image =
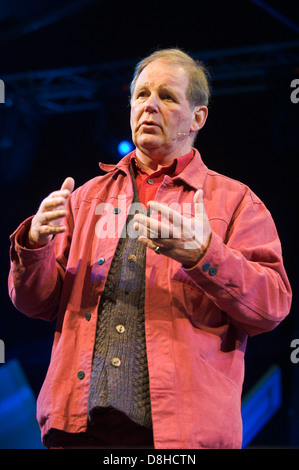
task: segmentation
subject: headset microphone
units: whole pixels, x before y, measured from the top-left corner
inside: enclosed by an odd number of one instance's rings
[[[179,140],[177,139],[184,138],[185,136],[189,136],[192,132],[186,133],[182,132],[178,132],[177,134],[177,138],[173,138],[172,140],[174,141],[175,140]]]

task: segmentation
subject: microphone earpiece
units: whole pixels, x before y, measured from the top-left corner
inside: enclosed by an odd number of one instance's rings
[[[185,138],[183,137],[188,136],[193,132],[186,133],[182,132],[178,132],[177,135],[179,137],[171,139],[174,141],[175,140],[179,140],[181,138]]]

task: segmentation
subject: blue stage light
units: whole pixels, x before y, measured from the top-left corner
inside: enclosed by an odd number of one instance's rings
[[[41,435],[36,416],[36,399],[18,359],[13,359],[0,366],[0,449],[44,449],[41,440]]]
[[[125,156],[126,155],[133,150],[133,146],[131,142],[127,141],[123,140],[125,141],[120,142],[118,146],[118,151],[121,156]]]
[[[264,426],[281,406],[282,402],[282,376],[280,368],[277,365],[272,366],[242,400],[243,439],[243,448],[245,448]]]

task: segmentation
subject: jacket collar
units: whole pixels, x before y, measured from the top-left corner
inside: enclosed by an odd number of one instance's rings
[[[182,180],[188,185],[196,189],[202,188],[208,169],[203,162],[200,154],[197,149],[193,148],[194,152],[194,156],[188,165],[183,169],[181,173],[173,178],[173,181]],[[129,167],[132,156],[135,154],[135,150],[124,157],[116,164],[111,164],[99,163],[100,168],[105,172],[122,171],[129,175]]]
[[[195,189],[199,189],[203,187],[204,182],[208,169],[203,162],[200,154],[197,149],[193,148],[194,152],[194,157],[187,166],[183,169],[181,173],[173,178],[173,181],[182,180],[188,185]]]
[[[100,162],[99,163],[99,167],[104,171],[108,173],[117,170],[121,170],[125,171],[126,174],[128,174],[128,170],[131,159],[131,158],[135,152],[135,150],[134,150],[121,159],[117,164],[108,164]]]

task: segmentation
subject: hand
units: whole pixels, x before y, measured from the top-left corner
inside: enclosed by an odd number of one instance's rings
[[[70,195],[74,188],[75,183],[72,177],[67,177],[63,183],[60,190],[53,192],[43,200],[35,216],[33,217],[28,235],[27,244],[28,248],[38,248],[44,246],[51,241],[55,234],[64,232],[66,228],[62,223],[63,218],[67,215],[66,207]]]
[[[194,196],[194,201],[195,217],[191,219],[163,204],[154,201],[149,203],[150,210],[160,213],[166,219],[166,223],[151,216],[147,216],[139,213],[134,216],[134,228],[141,233],[138,240],[146,246],[154,250],[158,247],[161,253],[174,259],[179,262],[186,268],[190,268],[196,265],[204,255],[209,245],[211,237],[211,229],[204,205],[203,200],[203,190],[198,190]]]

